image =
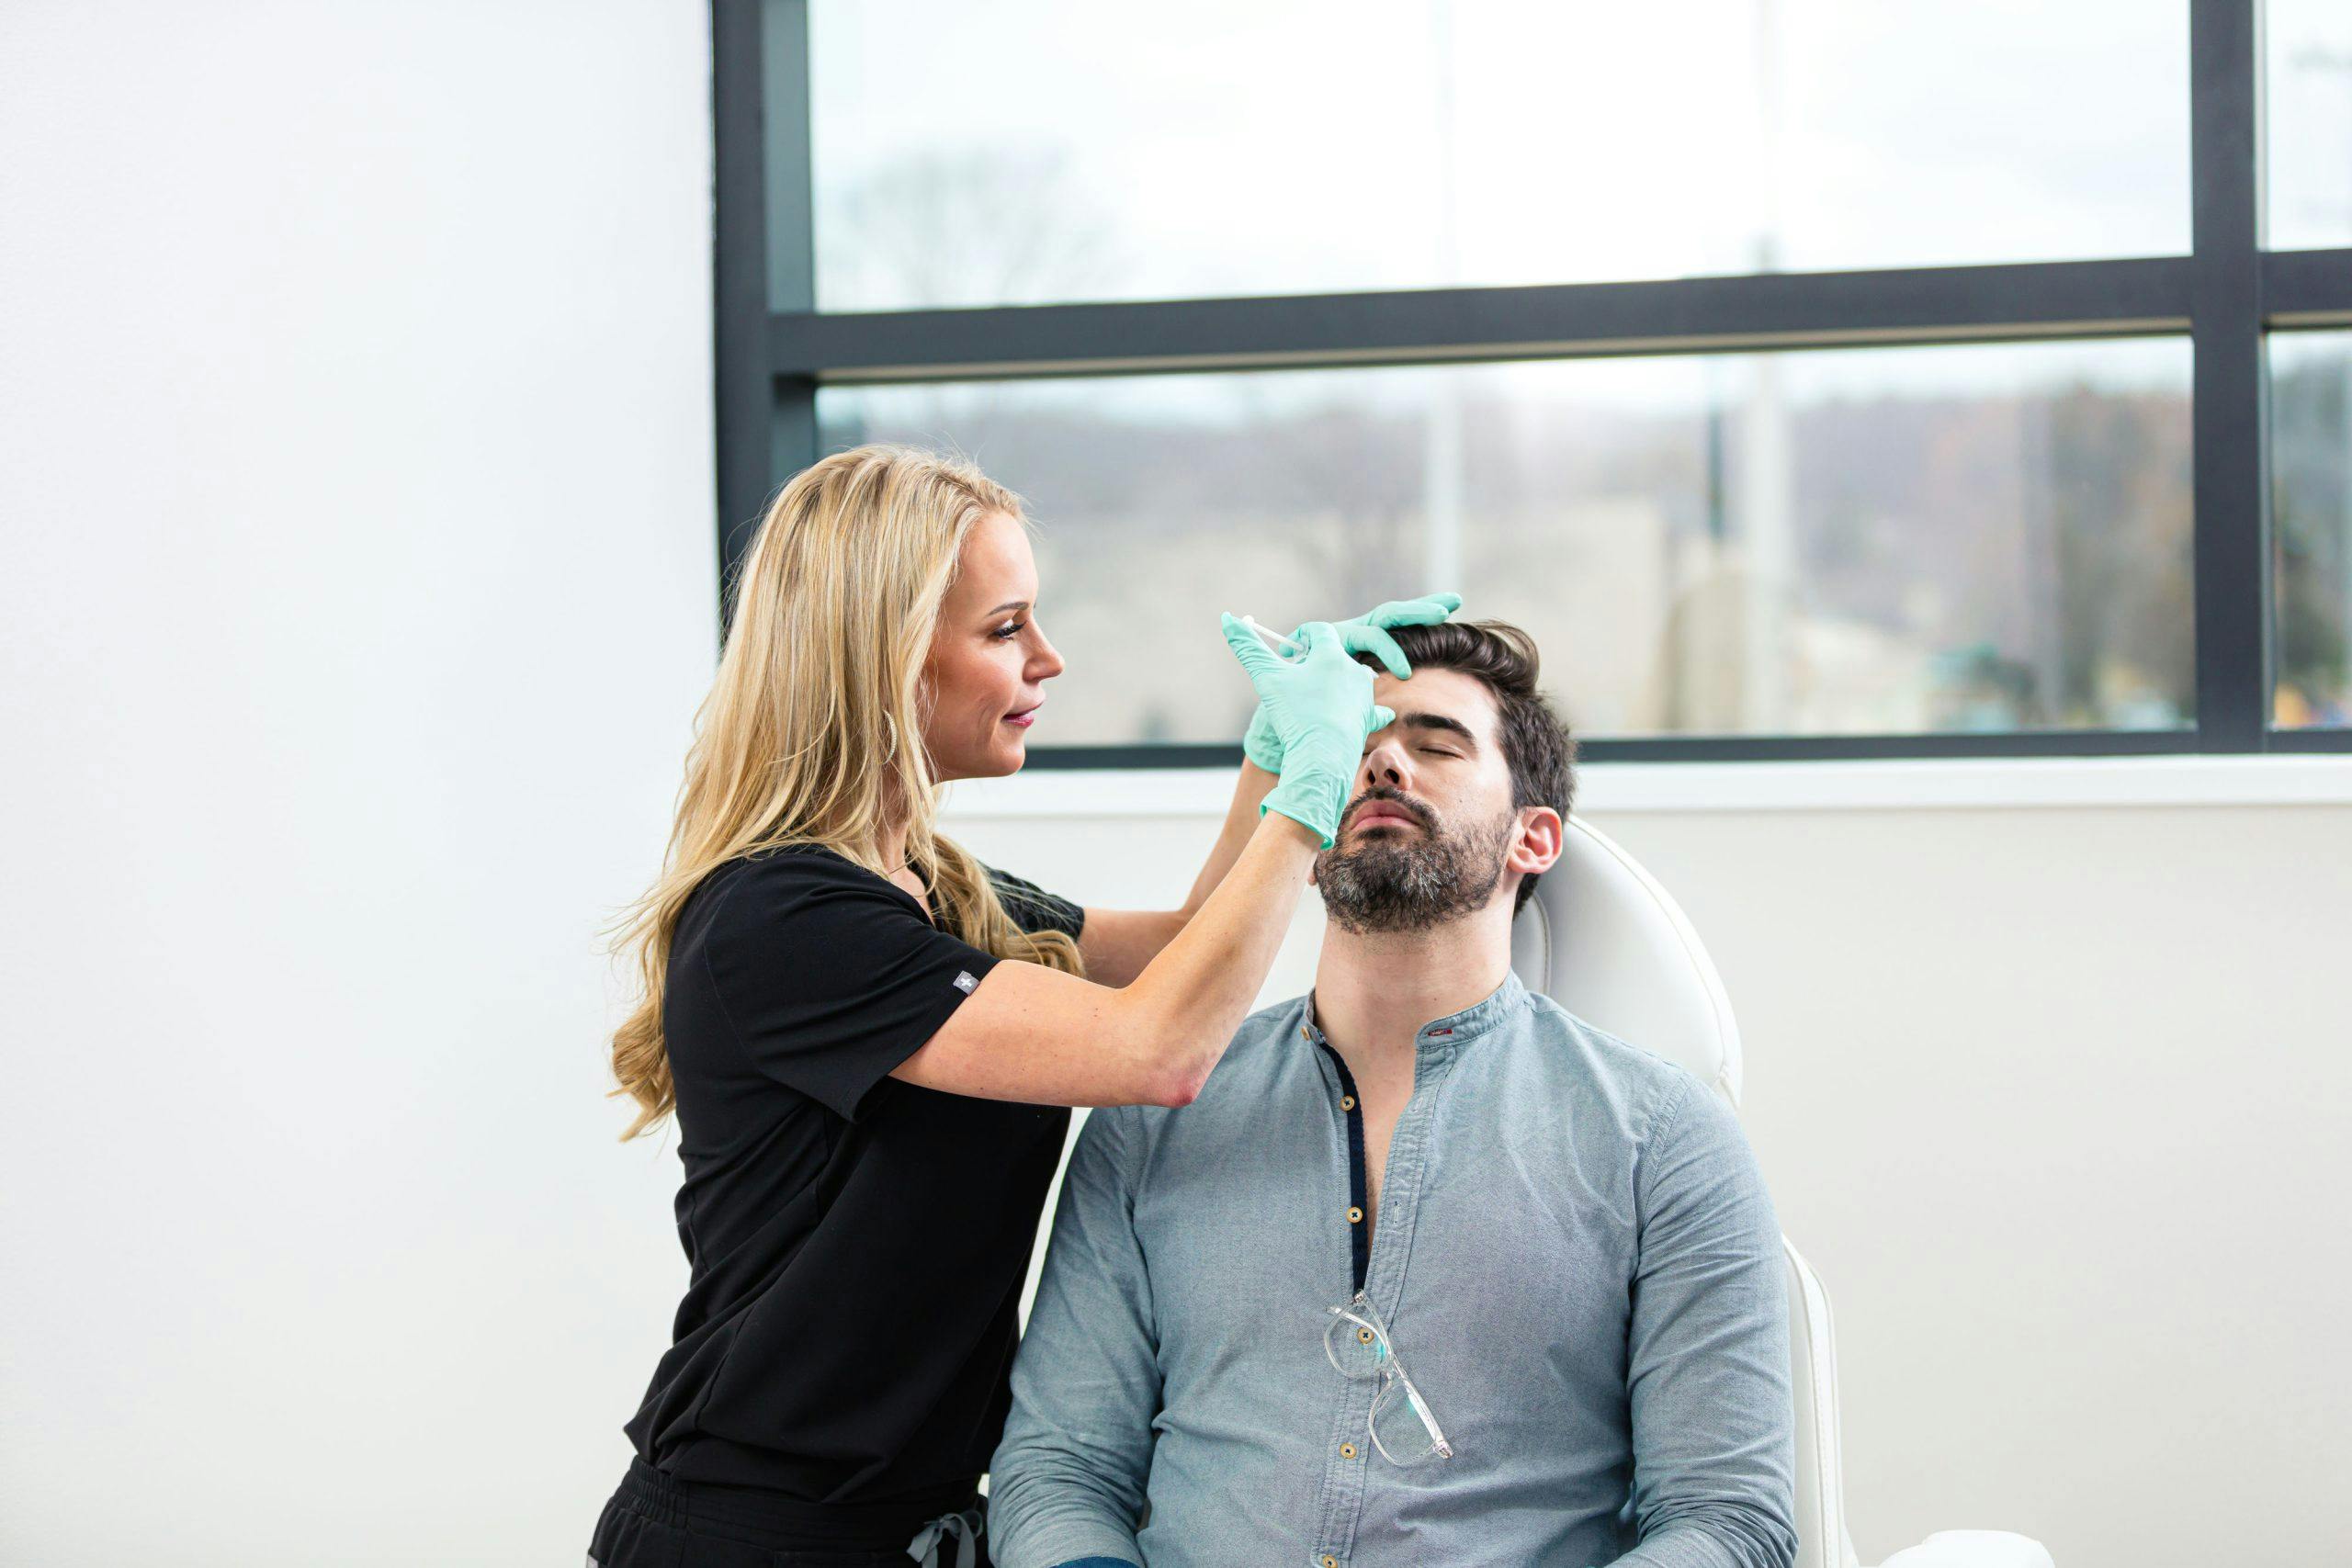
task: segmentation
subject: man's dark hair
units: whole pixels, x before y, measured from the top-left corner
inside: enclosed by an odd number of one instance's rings
[[[1453,669],[1482,682],[1494,694],[1502,751],[1511,781],[1513,809],[1540,806],[1553,807],[1566,821],[1574,797],[1576,746],[1567,726],[1537,688],[1541,656],[1531,635],[1510,623],[1489,620],[1396,627],[1390,632],[1415,671],[1431,668]],[[1517,890],[1514,917],[1532,896],[1539,874],[1524,876]],[[1359,654],[1358,661],[1383,670],[1374,655]]]

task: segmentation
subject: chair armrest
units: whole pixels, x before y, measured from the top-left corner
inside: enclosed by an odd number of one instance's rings
[[[1973,1530],[1944,1530],[1930,1535],[1923,1543],[1899,1551],[1886,1560],[1879,1568],[2055,1568],[2050,1553],[2041,1543],[2021,1535],[2002,1531]]]

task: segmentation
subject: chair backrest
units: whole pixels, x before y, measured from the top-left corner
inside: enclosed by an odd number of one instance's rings
[[[1675,901],[1622,847],[1584,822],[1571,818],[1561,860],[1544,874],[1514,924],[1512,963],[1521,981],[1600,1029],[1686,1067],[1738,1110],[1743,1085],[1743,1057],[1737,1026],[1719,976],[1702,944]],[[1792,1325],[1791,1366],[1795,1421],[1795,1495],[1800,1568],[1852,1568],[1856,1561],[1843,1518],[1841,1462],[1833,1333],[1826,1292],[1792,1245],[1785,1247]]]
[[[1742,1085],[1742,1055],[1736,1023],[1712,961],[1674,899],[1622,847],[1580,819],[1570,818],[1560,860],[1538,880],[1536,891],[1514,923],[1512,963],[1522,983],[1601,1030],[1684,1066],[1738,1108]]]

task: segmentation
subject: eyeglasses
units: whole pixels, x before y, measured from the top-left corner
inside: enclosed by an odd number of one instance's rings
[[[1386,1331],[1361,1293],[1351,1303],[1325,1309],[1332,1316],[1324,1332],[1324,1351],[1334,1368],[1350,1380],[1380,1379],[1367,1419],[1368,1433],[1375,1449],[1391,1463],[1403,1468],[1435,1456],[1452,1458],[1454,1452],[1416,1387],[1399,1362]]]

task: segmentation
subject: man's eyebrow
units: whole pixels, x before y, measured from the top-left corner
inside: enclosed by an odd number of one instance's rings
[[[1457,737],[1472,750],[1477,749],[1476,737],[1468,726],[1459,720],[1444,715],[1417,711],[1398,714],[1396,723],[1413,728],[1443,731]]]

